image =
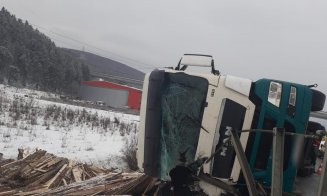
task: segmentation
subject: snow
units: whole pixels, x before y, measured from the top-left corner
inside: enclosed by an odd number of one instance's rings
[[[18,154],[18,148],[29,149],[31,152],[36,149],[42,149],[59,156],[66,157],[81,162],[93,164],[109,168],[115,168],[126,169],[127,165],[122,158],[123,155],[122,150],[126,149],[126,143],[134,138],[138,129],[139,116],[116,112],[78,106],[44,100],[44,98],[60,98],[56,94],[26,89],[21,89],[0,84],[0,152],[4,154],[4,158],[16,158]]]

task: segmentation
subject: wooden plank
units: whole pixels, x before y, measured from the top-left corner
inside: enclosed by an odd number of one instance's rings
[[[93,166],[89,166],[89,168],[97,174],[105,173],[104,170]]]
[[[0,184],[0,192],[8,191],[12,190],[12,188],[8,186]]]
[[[71,170],[73,169],[67,166],[67,171],[64,177],[65,178],[67,183],[70,184],[69,182],[72,177],[72,173]]]
[[[99,186],[95,186],[83,189],[70,191],[67,195],[91,195],[100,193],[104,191],[105,189],[105,185],[97,185]]]
[[[38,160],[38,159],[46,154],[46,151],[42,150],[37,150],[39,151],[34,152],[36,153],[30,154],[26,157],[20,160],[24,160],[28,161],[33,160]]]
[[[39,188],[35,190],[31,191],[22,192],[16,193],[13,195],[20,196],[33,195],[42,193],[48,190],[48,188],[46,187],[42,188]]]
[[[0,168],[4,165],[14,162],[16,161],[13,159],[7,159],[0,162]]]
[[[113,180],[106,184],[106,190],[100,194],[109,195],[121,195],[123,194],[125,190],[124,191],[124,186],[128,186],[131,181],[131,179],[116,179],[118,180]]]
[[[72,168],[76,163],[74,161],[70,160],[69,159],[68,166],[68,167]]]
[[[121,179],[118,179],[107,182],[108,183],[98,185],[96,184],[91,185],[91,184],[78,187],[72,189],[68,189],[63,192],[58,192],[67,195],[92,195],[99,194],[105,191],[112,191],[113,188],[115,190],[120,188],[125,185],[122,183],[126,183],[126,180]]]
[[[13,170],[12,172],[8,173],[7,173],[4,175],[3,176],[0,180],[0,183],[5,182],[6,182],[15,176],[19,173],[19,170]]]
[[[147,195],[147,192],[151,190],[154,186],[156,184],[157,180],[156,178],[152,178],[150,182],[148,182],[148,184],[146,188],[143,192],[142,195]]]
[[[54,157],[54,156],[50,154],[46,154],[41,162],[38,162],[40,163],[35,166],[39,168],[40,168],[44,167],[46,163],[55,158]]]
[[[71,169],[66,167],[61,173],[49,187],[49,188],[53,189],[51,188],[55,188],[61,185],[62,180],[64,179],[66,174],[66,173]]]
[[[50,167],[53,165],[57,164],[58,163],[64,159],[62,158],[56,157],[53,159],[45,165],[45,166],[49,168]]]
[[[86,179],[92,178],[94,176],[91,176],[85,169],[83,172],[85,176]]]
[[[122,176],[121,175],[120,173],[112,173],[101,176],[98,176],[82,182],[78,182],[70,184],[64,187],[59,187],[55,189],[47,191],[47,192],[40,194],[45,196],[48,195],[67,195],[67,193],[72,193],[75,191],[88,188],[89,187],[100,185],[103,183],[108,183],[112,182],[112,179],[116,179]]]
[[[0,192],[0,196],[5,196],[12,195],[16,192],[18,191],[12,190],[8,191]]]
[[[64,186],[67,186],[67,183],[65,179],[64,178],[62,179]]]
[[[70,194],[77,195],[92,195],[101,193],[106,190],[117,190],[124,186],[128,190],[130,185],[125,185],[141,175],[114,173],[109,173],[109,170],[99,168],[85,164],[76,164],[76,162],[63,158],[57,157],[44,151],[37,151],[37,152],[11,164],[6,163],[4,168],[0,167],[1,174],[0,179],[10,181],[12,185],[19,186],[20,188],[14,190],[6,189],[0,185],[0,194],[5,192],[12,195],[16,193],[19,195],[32,195],[36,194],[45,195],[54,194],[65,195]],[[76,185],[72,184],[69,183],[75,181],[76,181]],[[107,174],[108,175],[98,176],[98,174]],[[5,174],[6,179],[2,178]],[[9,188],[11,185],[6,184]],[[50,191],[49,188],[54,189]]]
[[[45,182],[49,181],[63,166],[63,165],[67,164],[67,163],[63,161],[61,162],[60,162],[58,166],[55,168],[44,174],[39,177],[39,179],[34,181],[34,180],[27,184],[29,185],[26,186],[30,187],[37,186],[35,185],[43,184]]]
[[[45,170],[37,168],[33,168],[33,170],[38,171],[44,173],[48,172],[46,171],[48,170]]]
[[[4,169],[5,168],[13,165],[16,164],[20,163],[24,161],[24,159],[22,159],[17,161],[16,161],[5,164],[1,166],[0,165],[0,170]]]
[[[69,164],[64,164],[62,167],[54,177],[47,182],[46,181],[45,186],[50,187],[51,185],[56,179],[64,170],[67,166]]]
[[[82,180],[82,170],[78,167],[74,167],[73,169],[72,167],[72,172],[75,182],[81,182]]]

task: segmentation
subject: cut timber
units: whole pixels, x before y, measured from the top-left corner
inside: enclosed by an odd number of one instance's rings
[[[33,168],[33,170],[38,171],[44,173],[48,172],[46,171],[48,170],[45,170],[37,168]]]
[[[36,190],[23,192],[15,193],[15,195],[20,196],[32,195],[39,194],[49,189],[46,187],[45,188],[41,188]]]
[[[12,161],[1,160],[0,165],[0,196],[5,195],[72,195],[121,194],[130,194],[134,193],[133,191],[139,195],[143,193],[146,188],[152,181],[147,177],[139,173],[118,173],[108,169],[99,168],[92,165],[83,164],[72,161],[65,158],[58,157],[43,150],[40,150],[20,160]]]
[[[75,167],[72,169],[72,173],[75,180],[75,182],[81,182],[82,180],[82,171],[80,167]]]
[[[61,161],[62,161],[62,158],[54,157],[54,159],[53,159],[44,166],[48,167],[52,167],[51,166],[56,164]]]
[[[46,183],[44,184],[48,187],[50,187],[53,182],[58,178],[58,175],[59,177],[67,166],[67,164],[64,164],[62,167],[55,176]]]
[[[67,183],[65,179],[62,179],[64,186],[67,186]]]
[[[2,160],[0,163],[0,168],[4,165],[9,164],[13,162],[15,162],[15,160],[13,159],[10,159],[6,160]]]
[[[5,191],[1,192],[3,191],[0,192],[0,196],[5,196],[12,195],[17,191],[11,190],[7,191]]]

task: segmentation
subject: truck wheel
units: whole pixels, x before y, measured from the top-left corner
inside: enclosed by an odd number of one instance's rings
[[[311,89],[312,93],[312,100],[311,111],[321,111],[324,107],[326,96],[321,92],[317,90],[313,89]]]
[[[314,169],[313,166],[307,166],[298,170],[297,175],[301,177],[307,177],[313,174],[314,173]]]
[[[311,121],[309,121],[307,127],[307,131],[313,133],[314,133],[318,130],[321,130],[325,128],[319,123]]]

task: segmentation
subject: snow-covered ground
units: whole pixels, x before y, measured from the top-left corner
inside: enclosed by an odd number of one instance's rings
[[[37,148],[46,150],[56,155],[69,158],[77,161],[95,164],[99,166],[119,168],[123,169],[128,168],[124,159],[124,150],[126,151],[128,145],[135,146],[135,141],[136,133],[138,128],[139,116],[120,113],[59,103],[42,100],[41,97],[46,98],[58,98],[59,96],[55,94],[26,89],[21,89],[0,84],[0,153],[3,153],[4,158],[16,158],[18,153],[18,148],[30,149],[32,151]]]

